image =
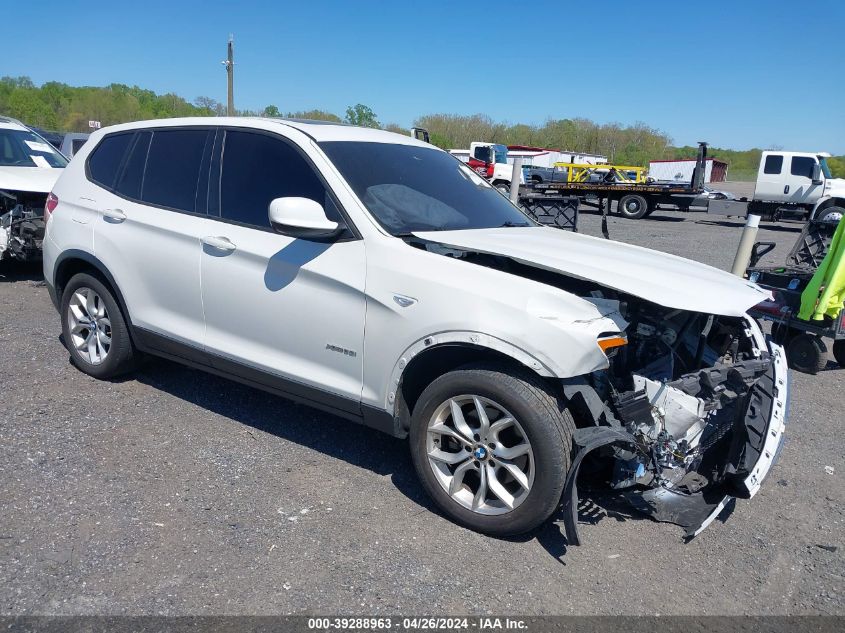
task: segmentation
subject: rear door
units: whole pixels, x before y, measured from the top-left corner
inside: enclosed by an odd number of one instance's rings
[[[301,148],[277,135],[253,130],[226,130],[221,159],[219,218],[204,236],[201,270],[206,327],[205,345],[220,368],[284,390],[295,395],[356,413],[359,409],[363,363],[365,255],[363,240],[355,238],[329,243],[295,239],[272,231],[267,212],[271,200],[281,197],[307,197],[323,205],[330,220],[342,221],[335,199]]]
[[[200,237],[208,232],[207,205],[209,163],[216,132],[210,128],[164,128],[152,130],[141,130],[133,134],[111,189],[97,195],[98,218],[95,223],[94,252],[114,277],[123,295],[134,326],[195,347],[201,346],[204,328],[200,282]],[[90,161],[96,160],[96,149]]]

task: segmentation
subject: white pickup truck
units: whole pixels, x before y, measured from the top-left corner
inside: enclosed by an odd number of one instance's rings
[[[750,213],[773,219],[784,217],[809,218],[838,222],[845,211],[845,179],[833,178],[826,160],[831,154],[787,151],[763,151],[761,158],[754,193],[751,199],[727,200],[709,200],[708,212],[724,215],[743,216]]]

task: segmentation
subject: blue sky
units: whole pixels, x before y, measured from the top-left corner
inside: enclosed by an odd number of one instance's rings
[[[845,63],[841,52],[845,0],[786,1],[782,0],[635,2],[439,2],[371,1],[338,2],[161,1],[76,3],[48,0],[2,0],[1,5],[14,8],[16,31],[23,38],[30,23],[35,38],[2,48],[0,75],[28,75],[38,84],[52,79],[76,85],[134,84],[160,92],[174,92],[191,100],[202,94],[225,102],[225,73],[221,65],[229,32],[235,35],[237,108],[259,109],[274,103],[282,112],[318,108],[343,115],[346,106],[360,102],[371,106],[381,121],[410,125],[416,115],[439,112],[470,114],[480,112],[508,122],[541,123],[548,118],[586,117],[599,122],[642,122],[667,132],[677,145],[706,140],[714,145],[738,149],[773,146],[845,154]]]

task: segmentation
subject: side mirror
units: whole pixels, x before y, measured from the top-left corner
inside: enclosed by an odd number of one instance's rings
[[[821,166],[817,163],[815,163],[812,168],[811,179],[813,185],[820,185],[824,183],[821,179]]]
[[[268,214],[270,223],[274,230],[278,233],[299,239],[326,240],[338,237],[343,230],[342,226],[326,217],[323,206],[314,200],[298,197],[286,197],[272,200],[269,206]]]

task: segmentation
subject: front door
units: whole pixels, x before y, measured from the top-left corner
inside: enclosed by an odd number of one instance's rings
[[[225,135],[220,170],[220,216],[213,231],[203,238],[201,262],[202,294],[206,326],[205,347],[225,370],[246,372],[250,378],[307,398],[324,396],[334,406],[357,412],[360,399],[363,361],[365,256],[364,243],[360,239],[323,243],[288,237],[272,231],[268,218],[269,202],[278,197],[306,197],[322,203],[331,219],[340,220],[331,195],[299,148],[278,136],[254,131],[228,130]]]

